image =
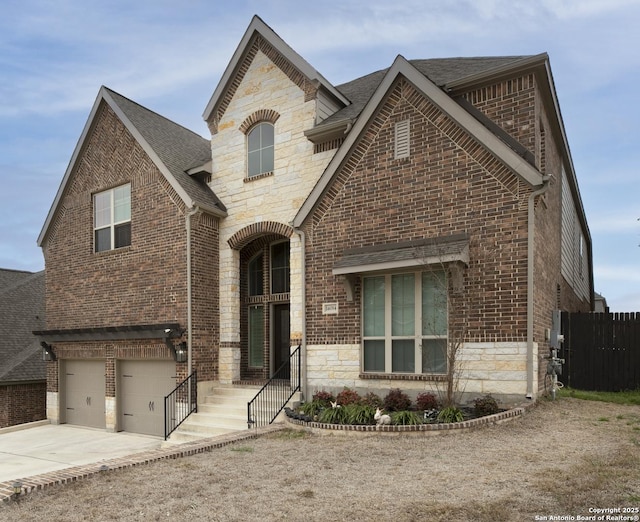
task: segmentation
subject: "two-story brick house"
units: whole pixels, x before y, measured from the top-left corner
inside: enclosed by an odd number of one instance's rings
[[[536,398],[542,387],[552,309],[590,310],[592,299],[591,242],[560,113],[547,56],[407,60],[399,56],[389,68],[334,87],[256,16],[247,30],[206,107],[204,117],[212,134],[210,142],[108,89],[100,91],[39,238],[45,256],[47,280],[47,330],[38,333],[56,355],[48,367],[48,415],[54,422],[72,422],[119,430],[159,433],[159,401],[176,383],[197,369],[200,391],[217,385],[268,380],[296,346],[301,346],[303,392],[342,387],[379,391],[398,387],[414,393],[439,387],[447,370],[447,350],[456,343],[466,393]]]

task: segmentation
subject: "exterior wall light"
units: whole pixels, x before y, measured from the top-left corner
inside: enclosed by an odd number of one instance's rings
[[[46,361],[56,361],[57,357],[53,351],[53,349],[52,345],[48,344],[44,341],[43,340],[40,344],[43,349],[43,360]]]
[[[187,361],[187,343],[183,341],[176,346],[172,340],[177,339],[182,336],[184,332],[183,330],[165,329],[165,343],[172,353],[176,362],[183,363]]]

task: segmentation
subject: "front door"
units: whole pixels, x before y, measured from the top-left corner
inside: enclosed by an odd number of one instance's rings
[[[274,355],[273,373],[275,373],[283,364],[289,360],[290,352],[290,318],[289,303],[273,304],[273,330],[272,351]],[[286,378],[290,378],[288,369],[285,374],[279,375],[279,377]]]

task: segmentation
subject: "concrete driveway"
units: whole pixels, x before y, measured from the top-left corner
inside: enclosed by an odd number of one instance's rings
[[[0,430],[0,482],[4,482],[60,470],[75,466],[89,464],[159,448],[163,441],[156,437],[126,433],[109,433],[102,430],[63,424],[57,425],[35,423],[23,429],[11,428]]]

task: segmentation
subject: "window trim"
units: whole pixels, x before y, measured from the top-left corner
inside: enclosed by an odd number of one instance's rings
[[[290,259],[291,255],[290,243],[290,239],[284,239],[271,242],[269,245],[269,285],[270,295],[279,295],[286,294],[290,292],[291,277],[290,273],[291,269],[291,263]],[[273,252],[273,248],[278,245],[285,244],[286,242],[289,246],[289,251],[286,260],[286,266],[284,267],[285,273],[285,289],[280,292],[276,292],[274,289],[273,264],[274,257]]]
[[[265,366],[264,345],[265,347],[265,308],[264,304],[252,303],[247,306],[247,367],[251,369],[263,369]],[[261,346],[255,346],[252,342],[252,316],[251,309],[260,310],[259,316],[262,318],[262,342]],[[255,349],[259,349],[262,361],[260,365],[254,365],[252,355],[256,354],[252,351]]]
[[[396,271],[380,273],[372,273],[361,276],[362,297],[361,302],[361,333],[360,362],[361,374],[366,375],[386,374],[396,376],[431,376],[438,377],[446,374],[446,366],[442,372],[423,372],[423,343],[428,340],[444,340],[448,349],[449,334],[448,330],[449,320],[448,297],[445,301],[445,312],[446,334],[423,334],[423,277],[428,274],[439,273],[445,278],[443,285],[448,289],[448,276],[446,270],[432,270]],[[414,307],[414,335],[393,335],[392,325],[393,315],[393,276],[408,275],[414,275],[414,291],[413,295]],[[365,335],[365,279],[384,277],[384,335]],[[393,340],[414,340],[414,371],[393,371]],[[384,370],[365,370],[365,341],[384,341]],[[445,353],[445,366],[448,360]]]
[[[255,123],[246,133],[246,152],[245,156],[246,160],[246,180],[253,180],[272,175],[275,169],[275,127],[274,122],[263,120]],[[249,143],[251,135],[260,129],[265,126],[269,126],[272,130],[273,139],[269,146],[263,146],[262,141],[262,131],[260,131],[260,147],[254,150],[249,150]],[[250,166],[249,155],[253,152],[259,152],[260,165],[259,172],[253,173],[250,172]],[[264,150],[272,149],[272,156],[273,164],[271,170],[266,170],[262,167]]]
[[[247,297],[256,297],[264,295],[264,251],[259,251],[248,260],[247,265]],[[255,294],[252,293],[252,265],[260,258],[262,259],[261,266],[259,271],[261,275],[260,288],[260,292]]]
[[[93,216],[93,248],[95,253],[107,252],[127,247],[131,245],[131,182],[128,182],[109,189],[94,193],[92,196]],[[115,216],[116,207],[115,194],[117,190],[128,186],[128,219],[116,221]],[[104,195],[109,195],[109,221],[107,225],[97,226],[96,201],[98,197]],[[124,224],[129,224],[129,239],[128,243],[116,246],[116,229]],[[101,231],[109,229],[110,237],[109,248],[98,249],[97,232]]]

